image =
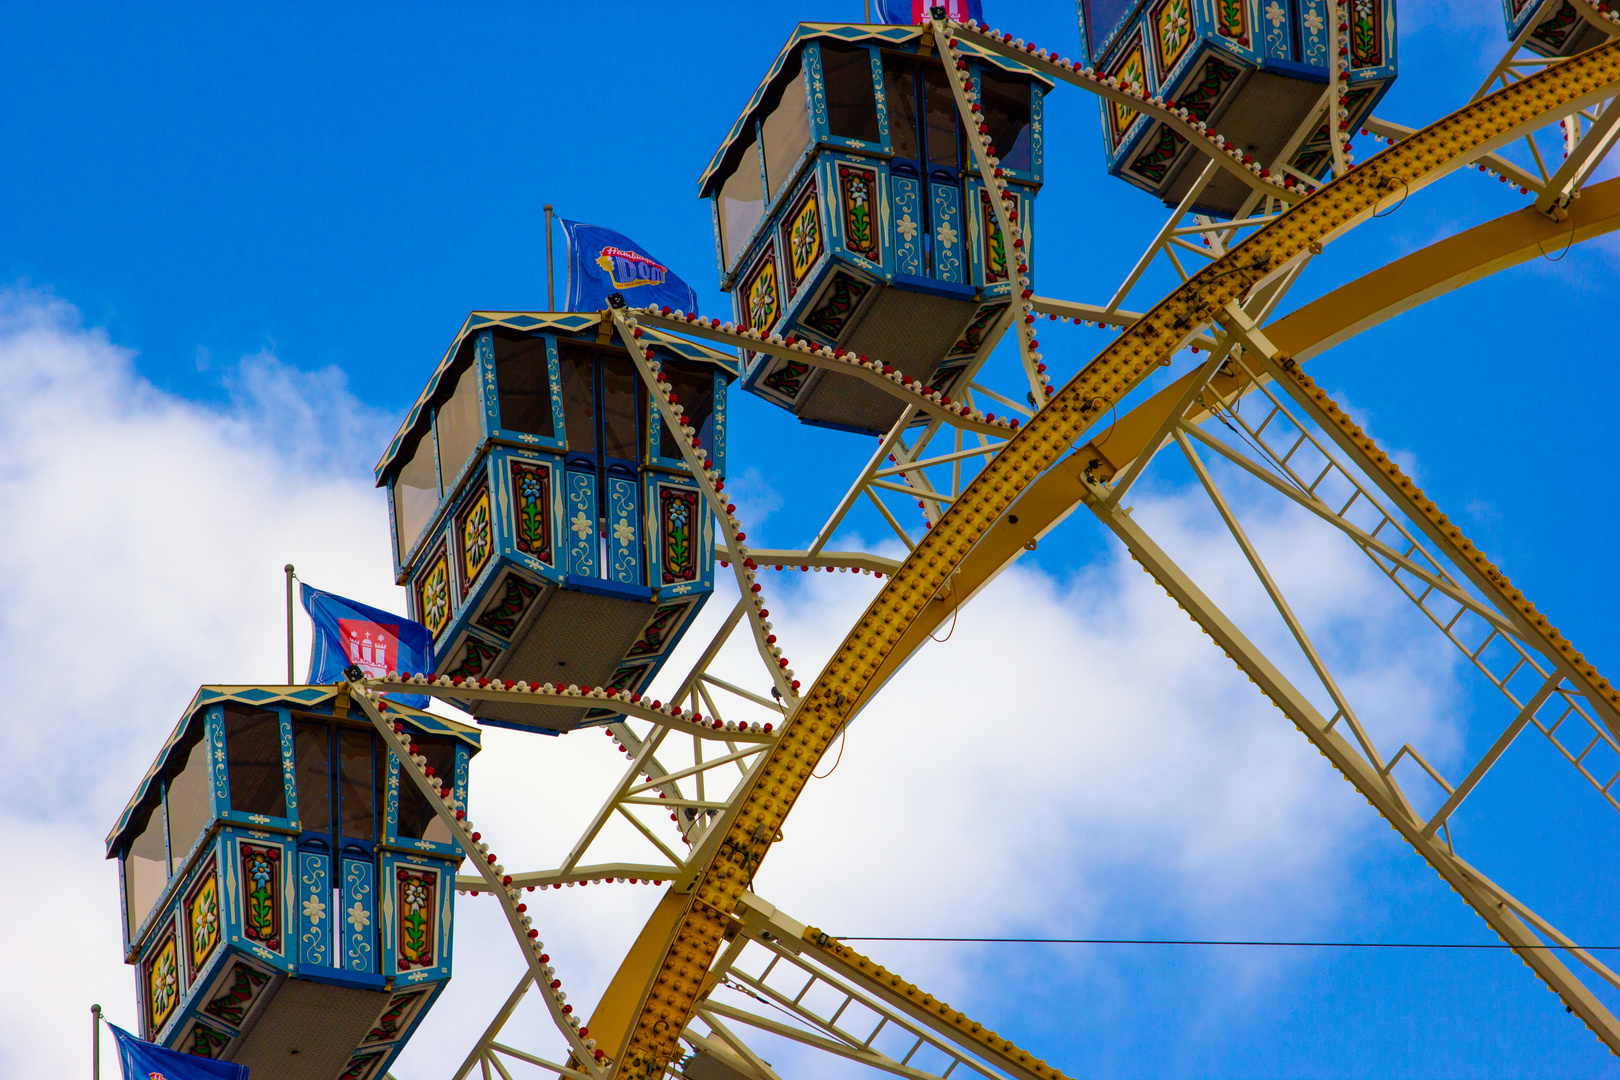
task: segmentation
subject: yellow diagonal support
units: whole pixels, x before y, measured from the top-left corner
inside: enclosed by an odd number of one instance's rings
[[[946,591],[965,558],[1015,501],[1091,425],[1177,351],[1183,341],[1225,307],[1306,252],[1319,247],[1462,161],[1533,129],[1541,118],[1620,87],[1620,43],[1609,43],[1537,73],[1469,105],[1370,159],[1279,217],[1167,296],[1067,384],[994,458],[926,535],[858,621],[787,723],[780,738],[729,814],[719,846],[698,877],[658,966],[646,982],[617,1072],[627,1080],[657,1075],[679,1050],[679,1035],[693,1014],[705,973],[718,952],[732,913],[818,762],[837,732],[898,667],[897,642]]]
[[[1024,1080],[1071,1080],[1064,1073],[863,955],[815,927],[807,927],[803,936],[806,944],[828,966],[878,994],[961,1046]]]
[[[1417,306],[1483,278],[1540,257],[1556,258],[1569,247],[1620,229],[1620,179],[1611,179],[1587,187],[1572,205],[1566,222],[1553,222],[1529,205],[1418,250],[1344,285],[1265,326],[1265,334],[1281,350],[1303,362]],[[1142,452],[1188,384],[1199,375],[1196,368],[1109,424],[1076,453],[1089,461],[1096,460],[1092,479],[1108,481]],[[1210,379],[1211,393],[1226,399],[1243,390],[1249,376],[1237,368]],[[1185,417],[1189,423],[1201,422],[1208,414],[1202,405],[1195,405]]]
[[[1298,399],[1308,403],[1314,419],[1364,466],[1385,491],[1400,502],[1404,510],[1446,549],[1447,554],[1508,608],[1519,615],[1529,637],[1545,646],[1546,652],[1561,659],[1589,699],[1599,706],[1612,731],[1618,728],[1613,718],[1620,713],[1620,692],[1609,682],[1503,573],[1436,505],[1294,360],[1280,353],[1276,359],[1279,371],[1299,390]]]

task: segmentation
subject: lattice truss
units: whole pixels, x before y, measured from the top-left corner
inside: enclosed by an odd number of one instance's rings
[[[564,860],[554,868],[508,872],[403,746],[396,749],[478,869],[457,885],[498,897],[530,964],[455,1076],[512,1077],[519,1068],[590,1080],[684,1075],[692,1080],[779,1080],[765,1047],[782,1043],[913,1080],[971,1077],[1057,1080],[1060,1072],[747,891],[759,863],[819,757],[886,677],[977,589],[1080,506],[1097,518],[1358,790],[1608,1046],[1620,1054],[1620,1025],[1592,987],[1620,992],[1620,976],[1471,862],[1450,828],[1491,769],[1522,739],[1546,740],[1568,764],[1568,777],[1620,811],[1620,696],[1303,371],[1303,362],[1381,320],[1487,273],[1620,226],[1620,195],[1588,185],[1620,119],[1620,41],[1557,64],[1526,56],[1518,40],[1467,107],[1419,131],[1376,120],[1365,126],[1394,145],[1360,166],[1340,144],[1326,185],[1251,161],[1170,107],[1006,34],[937,20],[930,27],[941,56],[956,57],[960,39],[1173,124],[1208,157],[1198,181],[1105,304],[1036,297],[1020,264],[1014,304],[973,362],[963,400],[950,400],[884,362],[670,310],[615,310],[613,319],[669,425],[682,424],[652,358],[637,344],[645,333],[785,357],[863,379],[900,399],[903,410],[805,550],[753,550],[695,440],[685,451],[718,525],[717,557],[733,568],[741,599],[664,701],[592,692],[623,717],[607,727],[627,765]],[[1447,773],[1421,745],[1379,745],[1251,537],[1255,502],[1228,495],[1238,482],[1317,522],[1362,554],[1498,699],[1492,740],[1470,760]],[[1323,245],[1451,172],[1482,166],[1533,193],[1535,210],[1487,223],[1428,260],[1386,268],[1277,320],[1277,306]],[[650,879],[690,897],[674,919],[650,928],[652,952],[630,956],[587,1026],[565,1004],[527,903],[547,887]],[[1290,655],[1266,655],[1132,516],[1125,498],[1161,452],[1186,463],[1287,632]],[[806,567],[882,575],[885,589],[813,686],[801,689],[773,632],[758,576]],[[1035,332],[1042,315],[1122,328],[1118,341],[1056,390]],[[502,1038],[503,1027],[530,988],[541,987],[568,1052],[561,1063]],[[827,544],[863,502],[875,510],[908,555],[827,551]],[[1187,211],[1217,169],[1238,174],[1253,192],[1235,219],[1215,223]],[[971,78],[954,83],[975,166],[987,185],[1006,191],[979,131]],[[570,689],[443,680],[410,689],[446,697],[578,694]],[[1144,314],[1124,306],[1161,254],[1181,284]],[[1119,401],[1178,356],[1186,373],[1126,411]],[[749,686],[719,673],[726,648],[757,655],[764,671]],[[1337,76],[1280,158],[1336,107]],[[1023,250],[1011,199],[995,207],[1011,251]],[[358,697],[381,731],[389,724],[368,696],[395,684],[371,679]],[[1568,155],[1551,168],[1545,149],[1556,142]],[[1018,348],[995,350],[1010,328]]]

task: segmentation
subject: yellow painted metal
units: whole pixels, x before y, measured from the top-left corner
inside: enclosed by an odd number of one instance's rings
[[[619,1047],[625,1042],[631,1023],[645,995],[646,973],[653,970],[662,962],[675,927],[687,911],[687,898],[672,887],[662,898],[619,967],[586,1025],[599,1047]]]
[[[807,927],[804,936],[806,945],[832,968],[855,978],[906,1010],[926,1018],[932,1027],[948,1031],[957,1043],[1025,1080],[1070,1080],[1065,1074],[892,972],[815,927]]]
[[[1571,205],[1569,220],[1557,223],[1528,206],[1425,247],[1360,278],[1268,325],[1265,333],[1278,348],[1303,361],[1377,325],[1455,289],[1536,258],[1560,258],[1569,247],[1620,229],[1620,178],[1588,186]]]
[[[1496,567],[1387,455],[1292,358],[1280,353],[1277,358],[1278,368],[1313,405],[1314,415],[1345,448],[1351,450],[1385,491],[1398,499],[1424,531],[1440,542],[1447,552],[1481,587],[1494,594],[1508,610],[1517,613],[1528,636],[1543,645],[1547,654],[1561,659],[1578,684],[1608,718],[1620,713],[1620,692],[1548,620],[1522,592]]]
[[[1376,325],[1457,288],[1538,257],[1556,257],[1568,247],[1620,229],[1620,178],[1589,186],[1571,205],[1569,221],[1558,223],[1528,206],[1436,243],[1371,272],[1327,294],[1265,327],[1266,336],[1281,350],[1303,362]],[[1146,449],[1146,445],[1185,390],[1203,369],[1195,369],[1137,406],[1076,452],[1080,457],[1098,462],[1091,472],[1095,480],[1107,481]],[[1240,390],[1247,377],[1236,370],[1210,379],[1211,392],[1226,397]],[[1196,404],[1186,417],[1195,423],[1208,414]]]
[[[679,1052],[679,1036],[694,1012],[707,970],[720,949],[741,897],[829,743],[905,657],[897,647],[941,595],[966,582],[952,582],[971,551],[993,532],[1007,510],[1081,435],[1231,301],[1241,299],[1272,275],[1463,160],[1537,127],[1541,119],[1620,85],[1620,43],[1609,43],[1537,73],[1471,104],[1368,160],[1291,209],[1176,289],[1082,370],[1011,439],[950,507],[869,606],[787,722],[779,741],[752,777],[725,823],[725,834],[686,899],[687,910],[673,927],[660,963],[643,985],[640,1009],[616,1062],[616,1075],[627,1078],[653,1077]]]
[[[1107,488],[1096,484],[1088,501],[1103,522],[1123,540],[1132,556],[1277,708],[1293,722],[1335,768],[1522,960],[1611,1051],[1620,1055],[1620,1024],[1606,1006],[1563,962],[1570,957],[1560,947],[1574,944],[1548,931],[1557,943],[1550,947],[1529,923],[1539,921],[1520,910],[1505,892],[1453,853],[1448,842],[1424,832],[1424,819],[1416,814],[1397,786],[1353,744],[1343,728],[1335,728],[1167,556],[1129,516],[1106,508]],[[1071,455],[1053,471],[1076,468],[1076,458]]]

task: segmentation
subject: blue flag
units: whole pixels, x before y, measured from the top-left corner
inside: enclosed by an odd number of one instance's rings
[[[962,23],[977,20],[982,26],[984,19],[981,0],[877,0],[879,22],[894,25],[917,25],[927,20],[932,6],[944,6],[948,17]]]
[[[330,684],[343,680],[345,668],[356,664],[367,677],[384,677],[390,672],[431,673],[433,668],[432,638],[425,625],[301,584],[301,600],[315,628],[307,684]],[[429,699],[425,695],[391,694],[389,698],[407,706],[425,707]]]
[[[247,1066],[174,1051],[139,1039],[109,1022],[115,1036],[124,1080],[248,1080],[249,1071]]]
[[[697,311],[697,298],[691,287],[645,250],[622,234],[597,226],[560,219],[568,243],[568,282],[566,308],[571,311],[598,311],[609,307],[607,299],[613,292],[622,293],[631,306],[664,305],[687,312]]]

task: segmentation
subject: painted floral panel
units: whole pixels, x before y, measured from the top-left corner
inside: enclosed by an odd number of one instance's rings
[[[435,961],[435,904],[438,882],[437,875],[431,871],[418,871],[402,866],[396,869],[397,931],[396,957],[397,969],[402,972],[413,969],[432,967]]]
[[[171,929],[159,940],[146,964],[145,981],[147,1000],[147,1011],[153,1036],[159,1032],[172,1015],[180,997],[179,953],[174,934]]]
[[[492,559],[494,545],[490,495],[486,486],[471,499],[458,515],[456,531],[461,588],[463,597]]]
[[[429,559],[426,568],[416,581],[418,617],[423,624],[435,638],[443,631],[450,621],[451,603],[448,560],[442,545]]]
[[[511,463],[514,538],[517,549],[549,565],[553,564],[552,541],[552,492],[551,469],[547,465],[513,459]]]
[[[261,846],[243,842],[239,846],[244,883],[242,903],[243,936],[271,950],[280,951],[282,932],[282,880],[281,865],[282,849],[278,846]]]
[[[794,208],[786,217],[783,227],[784,248],[787,253],[787,274],[788,296],[795,295],[824,251],[816,184],[812,181],[805,187]]]
[[[215,872],[210,870],[191,887],[184,904],[185,920],[188,936],[189,963],[193,978],[210,959],[220,940],[220,918],[218,880]]]
[[[845,248],[855,254],[874,262],[880,261],[880,250],[877,235],[877,224],[875,216],[877,177],[876,171],[841,163],[837,167],[841,200]]]

